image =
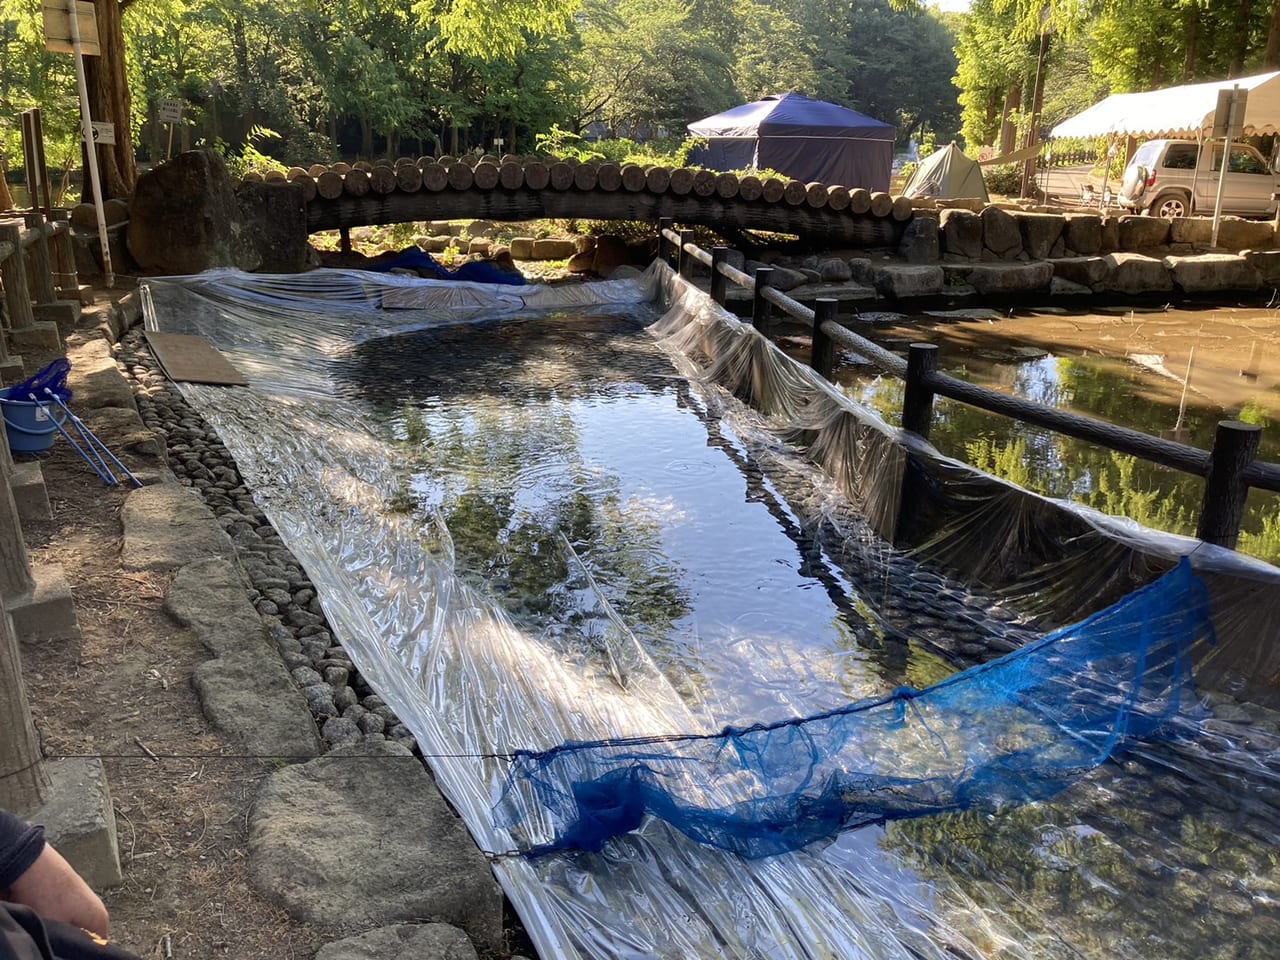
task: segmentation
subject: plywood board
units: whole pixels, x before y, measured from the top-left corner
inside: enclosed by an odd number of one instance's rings
[[[145,336],[157,360],[167,376],[173,381],[220,385],[248,385],[247,381],[206,337],[146,331]]]

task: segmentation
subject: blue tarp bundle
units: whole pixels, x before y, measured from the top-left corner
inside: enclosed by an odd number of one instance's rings
[[[1191,644],[1214,639],[1206,588],[1185,559],[1164,577],[1083,621],[1054,632],[998,660],[966,670],[923,690],[900,688],[889,695],[819,715],[725,730],[715,735],[683,735],[567,743],[544,752],[519,752],[499,815],[519,833],[521,817],[510,795],[526,781],[549,814],[556,833],[549,839],[527,841],[525,851],[530,856],[565,850],[599,850],[610,837],[639,828],[647,814],[665,821],[696,841],[755,858],[796,850],[851,827],[974,807],[995,808],[1049,798],[1112,756],[1127,739],[1177,734],[1177,721],[1201,716],[1191,676]]]
[[[528,282],[521,274],[503,270],[494,264],[484,261],[468,261],[455,270],[448,269],[436,261],[427,253],[414,246],[403,251],[393,259],[385,260],[369,266],[370,271],[385,272],[398,268],[415,270],[433,279],[439,279],[509,285],[524,285]]]

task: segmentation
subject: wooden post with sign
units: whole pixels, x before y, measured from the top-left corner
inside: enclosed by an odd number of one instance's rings
[[[158,114],[161,123],[167,123],[169,128],[165,158],[167,162],[171,157],[175,124],[181,120],[183,109],[183,101],[175,98],[167,98],[160,101]]]
[[[96,18],[93,4],[82,0],[44,0],[43,11],[46,48],[53,52],[72,52],[74,61],[81,108],[81,131],[86,147],[85,152],[97,219],[105,282],[108,287],[113,286],[114,281],[98,166],[96,144],[100,140],[92,121],[83,61],[84,55],[100,55]]]

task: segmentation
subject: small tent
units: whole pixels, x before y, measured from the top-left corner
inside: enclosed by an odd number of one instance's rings
[[[979,163],[966,156],[954,142],[920,161],[903,191],[903,196],[911,197],[954,198],[977,198],[987,202],[989,198]]]
[[[773,169],[797,180],[887,191],[889,187],[896,127],[847,108],[790,92],[749,103],[687,125],[692,135],[708,140],[708,146],[694,153],[692,161],[716,170]]]

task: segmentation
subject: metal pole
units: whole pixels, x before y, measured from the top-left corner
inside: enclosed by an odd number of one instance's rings
[[[937,370],[938,348],[935,344],[913,343],[909,347],[905,386],[902,423],[904,429],[917,434],[926,440],[929,436],[933,417],[932,408],[934,393],[924,382],[926,377]]]
[[[834,341],[821,329],[824,322],[836,320],[838,301],[833,298],[818,298],[815,303],[814,320],[812,331],[810,365],[812,369],[827,380],[831,379],[835,356]]]
[[[83,60],[77,16],[76,0],[65,0],[69,17],[70,29],[81,109],[81,126],[94,201],[103,261],[105,285],[109,287],[114,286],[114,275],[110,256],[109,243],[97,159]]]
[[[1229,169],[1232,134],[1235,125],[1239,84],[1234,84],[1222,159],[1219,171],[1218,184],[1212,227],[1211,246],[1217,246],[1226,175]]]
[[[1261,437],[1261,427],[1237,421],[1219,421],[1205,486],[1204,498],[1197,535],[1203,541],[1234,549],[1237,541],[1248,493],[1248,486],[1242,478],[1242,472],[1255,460]]]
[[[727,292],[727,278],[719,269],[721,265],[727,262],[729,248],[722,246],[717,246],[712,248],[710,295],[713,300],[721,306],[725,305]]]
[[[770,303],[762,297],[764,289],[770,285],[773,269],[769,267],[758,267],[754,276],[754,289],[752,313],[752,325],[759,331],[767,335],[770,315]]]

